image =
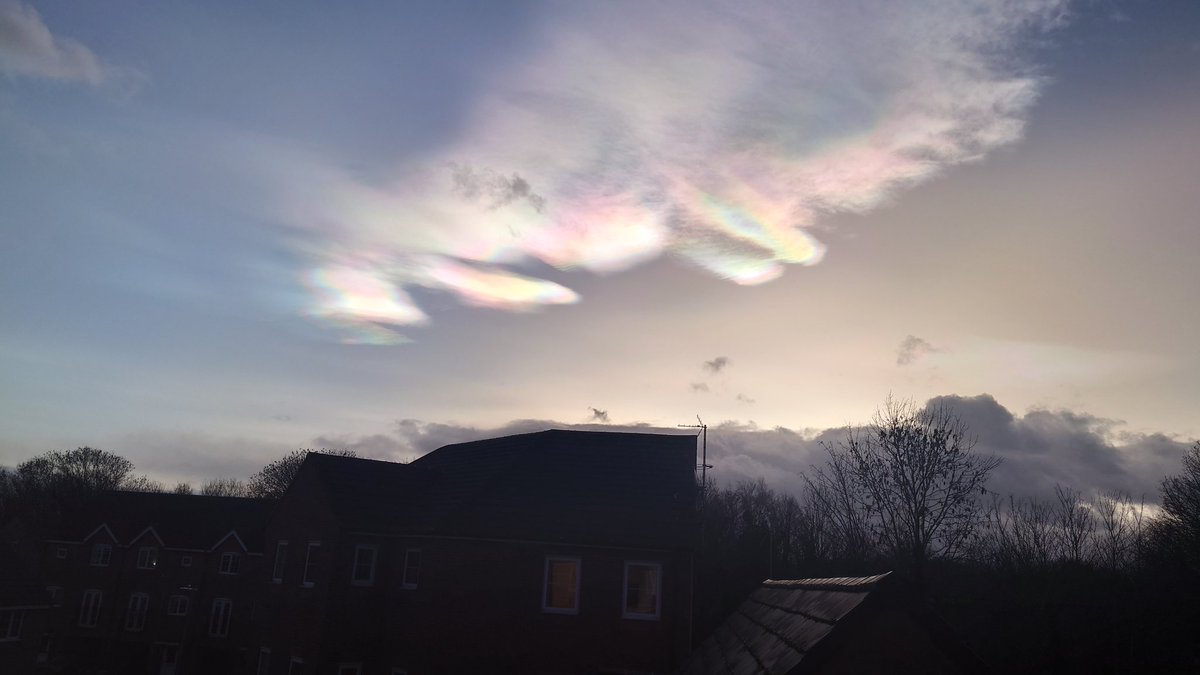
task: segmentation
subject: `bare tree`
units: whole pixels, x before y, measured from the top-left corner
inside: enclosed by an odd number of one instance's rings
[[[1056,501],[1054,513],[1058,537],[1058,557],[1066,562],[1079,563],[1085,562],[1092,547],[1096,524],[1093,512],[1084,502],[1082,495],[1073,488],[1056,484],[1055,489]]]
[[[235,478],[219,478],[206,481],[201,486],[199,494],[208,496],[246,497],[248,491],[245,483]]]
[[[190,495],[194,494],[194,490],[190,484],[186,482],[178,482],[171,490],[172,494]]]
[[[898,401],[889,397],[884,407],[875,414],[871,424],[862,429],[848,428],[844,439],[836,445],[825,445],[829,458],[824,472],[818,472],[812,482],[830,491],[837,502],[848,504],[865,516],[875,541],[890,554],[909,563],[916,584],[924,586],[926,562],[933,556],[954,557],[979,522],[980,508],[976,497],[983,492],[989,474],[1001,460],[972,454],[973,442],[964,423],[943,403],[918,409],[911,401]]]
[[[324,449],[317,451],[309,449],[300,449],[291,452],[269,463],[258,472],[252,475],[247,483],[246,490],[247,495],[252,497],[277,499],[282,497],[287,490],[304,460],[308,454],[315,452],[340,456],[355,457],[356,453],[350,450],[328,450]]]

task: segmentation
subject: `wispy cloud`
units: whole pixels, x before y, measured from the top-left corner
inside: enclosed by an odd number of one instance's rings
[[[703,382],[694,382],[690,383],[689,387],[691,391],[699,393],[708,393],[710,389],[708,384]]]
[[[704,362],[702,367],[706,371],[713,374],[719,373],[727,367],[731,363],[728,357],[723,356],[719,356],[711,360]]]
[[[9,76],[32,77],[101,85],[109,75],[109,70],[91,50],[74,40],[53,35],[36,10],[30,5],[14,0],[0,1],[0,69]]]
[[[936,352],[940,350],[924,339],[910,334],[902,340],[897,350],[896,365],[903,366],[911,365],[919,360],[924,356],[932,352]]]
[[[317,269],[349,266],[397,289],[391,326],[417,325],[428,317],[405,290],[425,286],[448,289],[469,304],[523,310],[580,300],[574,290],[545,277],[545,266],[612,274],[669,252],[736,284],[760,284],[779,277],[788,266],[820,262],[825,249],[814,234],[828,215],[872,210],[912,186],[1019,139],[1028,113],[1044,82],[1027,58],[1029,39],[1061,22],[1065,3],[1057,0],[898,3],[863,0],[834,3],[696,3],[680,2],[561,3],[548,8],[523,58],[479,90],[456,140],[398,166],[391,181],[368,184],[349,173],[282,192]],[[358,316],[353,298],[337,312],[316,312],[340,325],[355,321],[372,330],[380,324],[374,306]],[[354,287],[331,289],[352,298]]]

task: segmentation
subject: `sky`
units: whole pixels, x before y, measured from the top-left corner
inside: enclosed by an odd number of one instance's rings
[[[502,2],[223,3],[77,3],[0,0],[0,466],[49,450],[88,445],[115,451],[164,482],[247,475],[290,448],[345,447],[379,459],[410,459],[443,443],[548,427],[670,429],[704,420],[720,480],[759,477],[787,488],[845,425],[865,423],[887,397],[955,402],[984,449],[1006,458],[995,482],[1009,491],[1055,483],[1150,493],[1200,431],[1200,189],[1200,4],[1188,1]]]

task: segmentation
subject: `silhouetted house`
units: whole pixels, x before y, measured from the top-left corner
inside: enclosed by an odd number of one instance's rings
[[[37,579],[35,571],[21,555],[6,543],[0,544],[0,673],[25,673],[34,671],[38,663],[43,662],[48,658],[48,626],[52,605],[44,587]]]
[[[253,658],[246,646],[253,643],[251,614],[264,577],[261,571],[263,530],[270,502],[263,500],[152,493],[110,492],[88,502],[85,509],[66,515],[43,542],[38,571],[57,609],[47,627],[43,668],[82,672],[152,673],[156,674],[237,672],[238,664]]]
[[[951,634],[947,627],[931,613],[900,579],[889,573],[870,577],[765,581],[691,656],[680,672],[684,675],[744,673],[767,673],[773,675],[918,673],[946,674],[987,672],[983,663]]]
[[[261,628],[260,673],[328,673],[332,674],[478,672],[671,672],[682,663],[690,644],[692,550],[695,530],[694,436],[566,431],[546,431],[442,447],[407,465],[320,454],[310,454],[267,525],[268,581],[257,620]]]

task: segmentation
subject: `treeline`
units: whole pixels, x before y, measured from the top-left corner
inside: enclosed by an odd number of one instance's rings
[[[33,524],[45,522],[66,510],[82,503],[99,491],[116,490],[274,499],[282,496],[306,456],[313,452],[351,456],[356,454],[348,450],[295,450],[269,463],[246,479],[225,477],[206,480],[197,489],[185,481],[169,487],[142,474],[136,473],[134,463],[115,453],[91,447],[81,447],[73,450],[50,451],[20,463],[15,469],[0,468],[0,524],[18,515]]]
[[[699,507],[703,532],[697,558],[696,635],[702,639],[764,579],[867,575],[895,569],[909,578],[928,600],[997,671],[1046,672],[1200,672],[1200,602],[1200,474],[1200,442],[1185,454],[1181,473],[1163,479],[1159,494],[1146,497],[1111,491],[1085,492],[1062,484],[1043,497],[1001,496],[986,490],[993,459],[973,456],[967,430],[945,409],[920,410],[890,401],[867,428],[848,430],[844,441],[827,447],[826,463],[807,472],[798,495],[773,491],[761,480],[703,489]]]

